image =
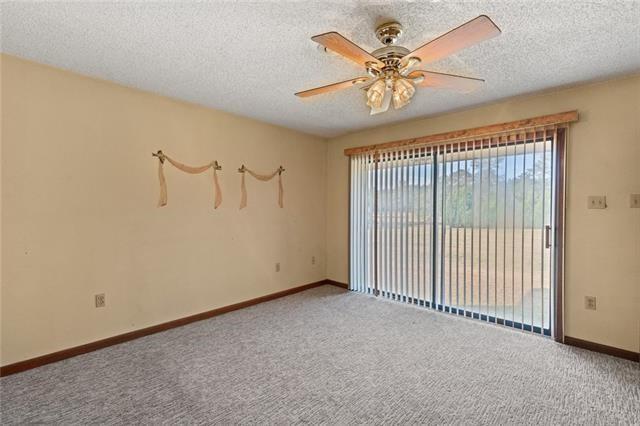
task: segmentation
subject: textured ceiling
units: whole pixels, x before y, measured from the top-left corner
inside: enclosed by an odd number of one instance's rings
[[[322,136],[332,136],[356,130],[457,109],[548,88],[640,71],[640,1],[546,1],[542,0],[486,2],[433,1],[336,2],[119,2],[99,3],[79,2],[1,3],[2,51],[7,53],[107,80]],[[370,117],[361,90],[353,89],[305,100],[294,97],[295,92],[364,74],[353,63],[319,51],[310,39],[312,35],[336,30],[369,51],[381,46],[373,32],[377,24],[394,18],[403,24],[406,32],[399,44],[412,49],[480,14],[489,15],[503,31],[501,36],[462,51],[456,55],[421,68],[485,78],[486,82],[482,89],[472,94],[459,94],[442,90],[420,89],[409,107]]]

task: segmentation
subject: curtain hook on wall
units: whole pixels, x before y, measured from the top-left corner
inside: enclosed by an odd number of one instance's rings
[[[278,174],[281,175],[285,170],[281,165],[278,170]]]
[[[165,155],[163,154],[162,150],[158,150],[156,153],[152,153],[152,156],[157,157],[158,157],[161,163],[164,163],[165,159]]]
[[[222,168],[219,164],[217,160],[215,160],[214,163],[214,169],[217,170],[222,170]]]
[[[240,173],[244,173],[246,169],[244,163],[241,168],[238,169],[239,174]]]

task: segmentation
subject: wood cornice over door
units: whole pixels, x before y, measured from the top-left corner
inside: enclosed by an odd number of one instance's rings
[[[425,145],[460,139],[465,139],[499,134],[532,128],[546,126],[565,124],[578,121],[578,111],[574,110],[565,112],[541,116],[503,123],[489,125],[473,128],[454,131],[395,141],[365,146],[344,149],[344,155],[351,156],[367,152],[391,149],[410,146]]]

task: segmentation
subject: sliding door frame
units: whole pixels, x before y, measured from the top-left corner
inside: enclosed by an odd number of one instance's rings
[[[553,267],[552,271],[553,305],[554,313],[552,335],[555,341],[564,342],[563,316],[564,274],[565,193],[566,175],[566,147],[567,127],[558,127],[555,131],[555,139],[552,182],[554,207],[552,213],[554,220],[552,256]],[[373,270],[374,274],[373,295],[380,296],[378,271],[377,240],[379,218],[378,213],[378,187],[380,155],[377,151],[371,158],[374,163],[375,176],[374,181],[374,247]],[[459,308],[451,309],[445,309],[445,304],[435,298],[434,288],[437,284],[437,273],[436,268],[431,268],[431,300],[427,300],[425,293],[424,305],[435,309],[463,316],[475,318],[474,312],[466,312],[462,315]],[[452,143],[437,146],[429,150],[432,160],[432,186],[437,186],[437,163],[441,160],[437,157],[442,153],[449,153],[457,151]],[[352,261],[351,242],[352,193],[351,189],[352,179],[351,164],[349,164],[349,217],[348,221],[349,245],[348,256],[350,280],[352,275],[351,270]],[[480,138],[469,145],[465,144],[465,151],[471,150],[491,148],[491,139]],[[438,206],[436,202],[437,191],[433,191],[432,197],[433,221],[432,228],[438,228],[435,220]],[[525,138],[520,140],[516,138],[512,141],[507,140],[503,145],[508,146],[526,143],[527,137],[525,130]],[[431,258],[438,246],[437,238],[431,238]],[[413,156],[427,156],[427,147],[414,151]],[[506,320],[495,317],[494,323],[505,325]],[[533,139],[536,139],[535,129]],[[533,323],[530,328],[533,332]]]
[[[555,211],[551,212],[555,215],[555,238],[553,238],[555,249],[553,252],[555,265],[555,284],[554,289],[555,317],[553,337],[555,341],[564,343],[564,267],[565,214],[566,168],[566,150],[567,128],[558,128],[556,132],[556,154],[554,167],[555,169]]]

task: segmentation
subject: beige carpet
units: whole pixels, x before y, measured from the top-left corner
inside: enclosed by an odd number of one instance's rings
[[[1,423],[6,424],[41,423],[68,424],[289,424],[294,423],[349,424],[640,424],[640,364],[554,343],[549,339],[346,291],[326,285],[312,290],[1,379]]]

